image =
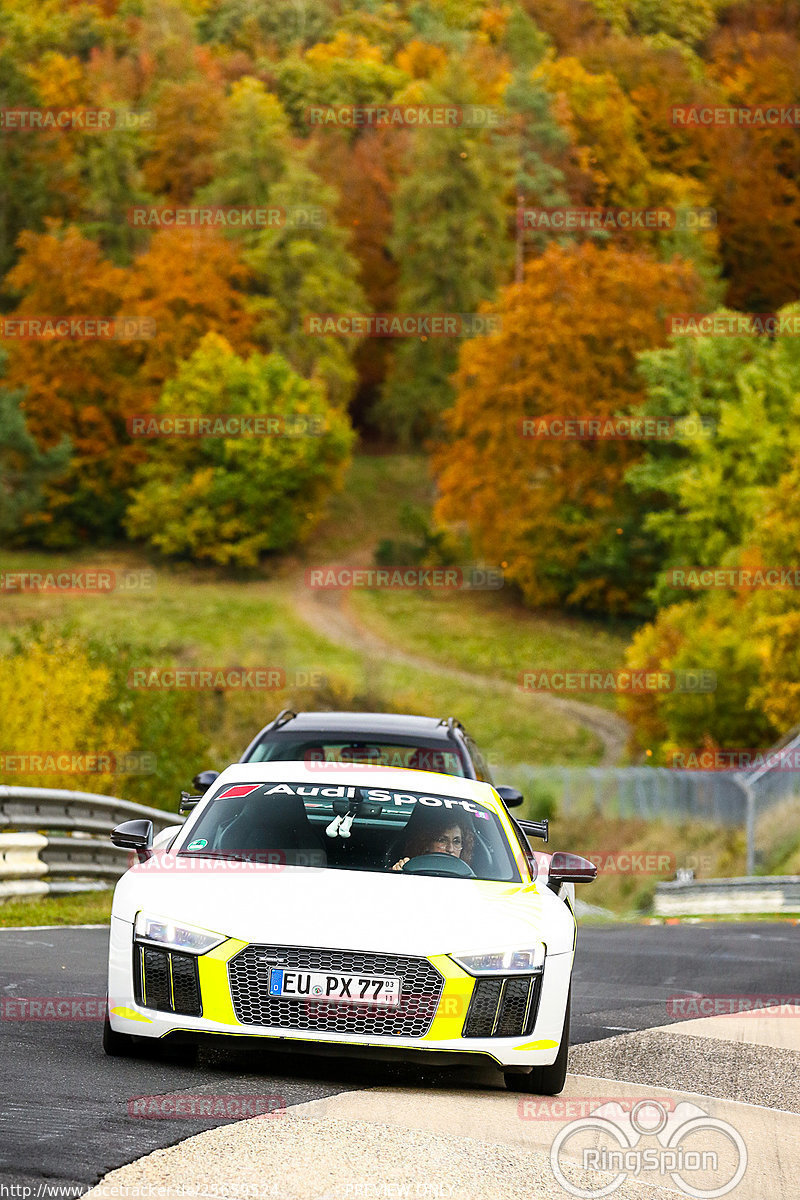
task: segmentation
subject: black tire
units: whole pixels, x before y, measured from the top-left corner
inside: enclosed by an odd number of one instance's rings
[[[126,1057],[136,1053],[136,1041],[132,1036],[114,1031],[111,1026],[107,1012],[104,1021],[102,1044],[106,1055],[113,1057]]]
[[[529,1093],[534,1090],[531,1085],[533,1073],[533,1069],[521,1072],[514,1072],[508,1071],[504,1072],[504,1078],[506,1089],[513,1092]]]
[[[566,1080],[569,1048],[571,1004],[571,984],[568,995],[563,1029],[558,1054],[554,1063],[550,1065],[534,1067],[528,1075],[522,1075],[509,1072],[504,1073],[506,1088],[510,1091],[541,1095],[557,1095],[562,1091]]]
[[[148,1052],[151,1056],[156,1057],[164,1061],[189,1067],[196,1066],[199,1055],[199,1048],[197,1044],[186,1042],[163,1041],[159,1039],[153,1039],[153,1047]]]

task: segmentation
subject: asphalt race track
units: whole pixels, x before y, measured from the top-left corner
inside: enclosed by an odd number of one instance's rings
[[[107,1172],[142,1155],[222,1123],[218,1120],[145,1119],[128,1115],[128,1102],[136,1097],[190,1091],[199,1095],[276,1095],[288,1106],[378,1084],[486,1089],[503,1087],[500,1075],[490,1071],[420,1071],[378,1064],[358,1065],[337,1060],[264,1054],[256,1059],[251,1049],[204,1055],[195,1069],[148,1059],[109,1059],[102,1052],[100,1020],[4,1020],[0,1021],[0,1184],[35,1185],[40,1183],[93,1185]],[[791,993],[797,990],[796,967],[791,949],[798,935],[790,925],[762,923],[747,924],[686,924],[647,926],[591,926],[580,929],[573,989],[572,1044],[668,1024],[667,1002],[670,996],[697,993]],[[4,998],[55,997],[105,997],[107,931],[99,928],[0,929],[0,994]]]

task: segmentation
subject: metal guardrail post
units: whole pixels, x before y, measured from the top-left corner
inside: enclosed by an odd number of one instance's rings
[[[755,795],[754,788],[744,779],[738,778],[737,781],[744,792],[746,807],[746,872],[748,877],[754,876],[755,872]]]
[[[109,844],[108,835],[115,826],[127,820],[140,817],[152,820],[157,832],[182,823],[180,815],[99,794],[33,787],[0,785],[0,900],[21,895],[43,895],[52,892],[84,891],[112,885],[130,865],[128,854]]]

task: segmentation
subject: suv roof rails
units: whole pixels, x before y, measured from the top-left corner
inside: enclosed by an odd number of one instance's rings
[[[280,711],[278,715],[267,725],[265,732],[274,730],[287,723],[299,715],[295,711],[287,708]]]
[[[452,717],[440,719],[439,724],[447,727],[449,734],[452,738],[455,734],[455,730],[458,729],[465,733],[463,723]]]

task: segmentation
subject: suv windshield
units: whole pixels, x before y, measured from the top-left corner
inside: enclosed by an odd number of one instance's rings
[[[521,882],[502,824],[494,813],[475,801],[444,795],[346,784],[271,782],[225,785],[203,810],[186,836],[180,855],[242,859],[255,862],[363,871],[437,875],[458,878]]]
[[[443,747],[441,743],[429,744],[405,741],[397,743],[358,735],[346,738],[311,734],[301,738],[278,736],[262,742],[255,746],[248,762],[291,761],[316,763],[327,762],[389,766],[422,770],[464,777],[463,765],[456,751]]]

